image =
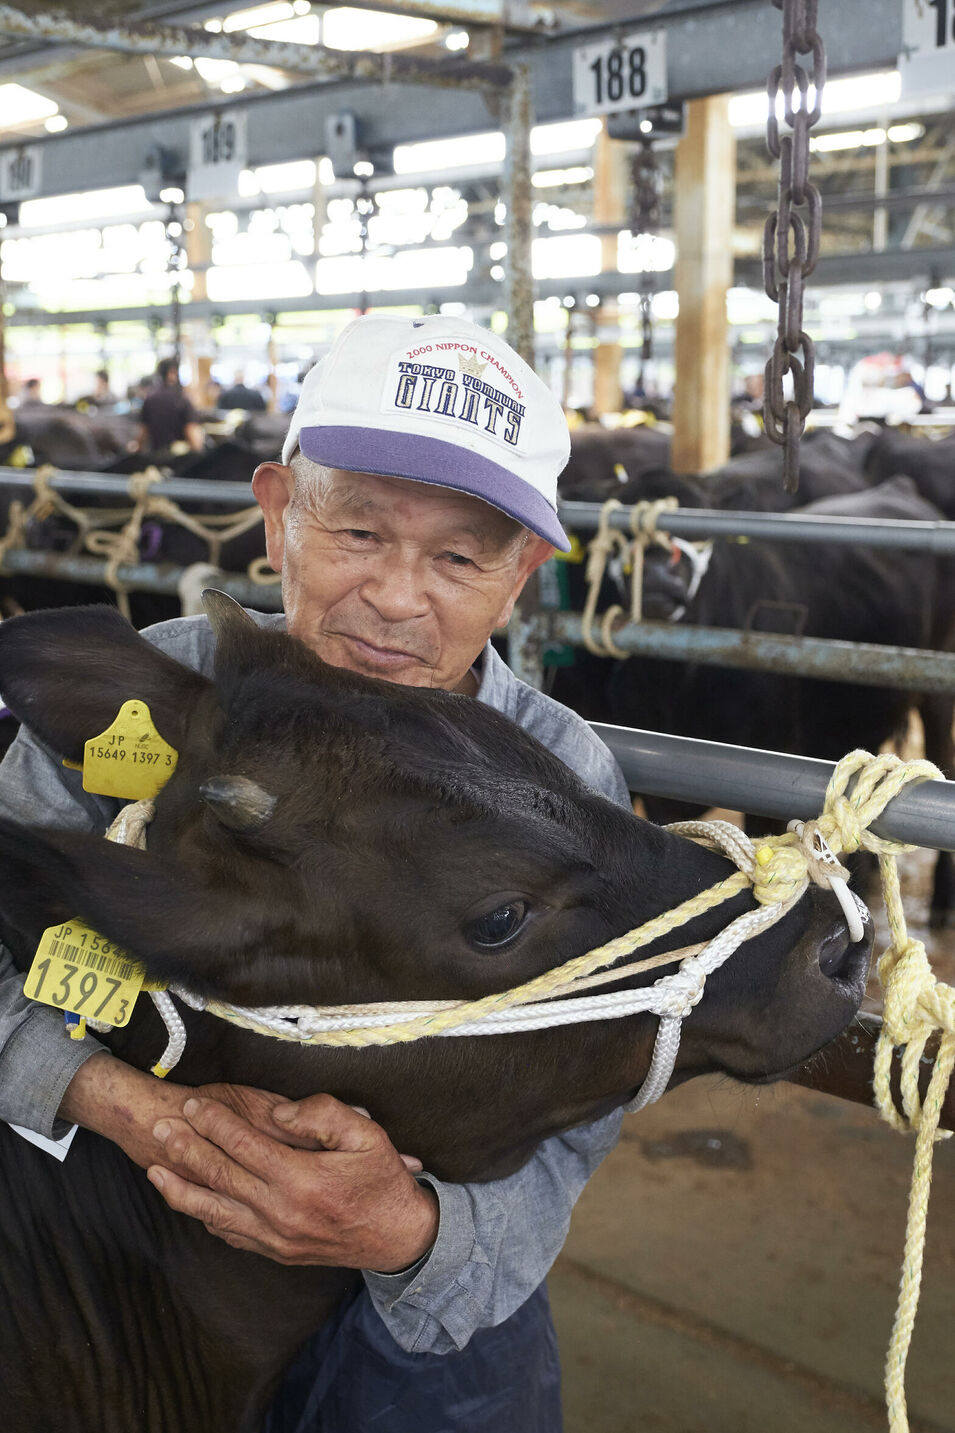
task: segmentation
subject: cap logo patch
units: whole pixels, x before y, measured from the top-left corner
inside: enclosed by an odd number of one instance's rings
[[[443,417],[457,424],[469,424],[514,447],[518,446],[526,407],[516,397],[484,379],[483,375],[491,365],[491,354],[480,354],[474,349],[462,354],[457,343],[422,345],[398,360],[396,377],[385,398],[398,410],[409,410]],[[444,366],[436,349],[448,349],[455,352],[457,368]],[[439,361],[421,361],[433,354]]]

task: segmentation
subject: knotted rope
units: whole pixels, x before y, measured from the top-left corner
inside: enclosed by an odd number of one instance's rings
[[[585,577],[589,587],[582,615],[582,638],[585,646],[593,655],[623,657],[627,656],[612,641],[612,623],[623,609],[613,605],[603,616],[599,638],[593,635],[593,627],[600,590],[608,563],[615,554],[625,564],[629,548],[628,540],[623,534],[610,526],[610,514],[624,505],[612,497],[602,506],[595,536],[588,545]]]
[[[85,551],[106,561],[102,581],[115,592],[119,610],[129,619],[129,586],[120,579],[119,568],[140,562],[140,542],[145,521],[152,518],[181,526],[206,544],[209,564],[220,569],[222,547],[262,523],[262,511],[255,503],[235,513],[198,516],[185,512],[178,503],[152,490],[164,477],[155,466],[130,476],[127,487],[133,506],[119,509],[82,509],[74,506],[49,484],[56,470],[48,465],[37,469],[34,478],[34,497],[26,508],[18,498],[10,502],[6,532],[0,540],[0,571],[8,551],[26,546],[29,523],[35,519],[41,522],[55,510],[78,528],[69,552]],[[254,559],[248,574],[259,586],[281,581],[280,576],[265,576],[265,559]]]
[[[895,858],[914,847],[876,836],[870,829],[892,799],[910,784],[943,777],[927,760],[904,763],[891,754],[876,757],[859,749],[838,762],[827,788],[823,812],[817,820],[797,824],[784,835],[753,842],[736,827],[720,821],[682,823],[667,829],[718,848],[738,865],[738,872],[627,933],[511,989],[471,1001],[389,1002],[323,1007],[296,1005],[250,1008],[215,999],[205,1001],[177,986],[171,991],[186,1003],[249,1030],[296,1043],[355,1048],[400,1043],[436,1036],[494,1034],[621,1017],[646,1010],[659,1015],[659,1027],[647,1079],[628,1109],[640,1109],[662,1094],[674,1069],[682,1022],[702,996],[706,978],[744,942],[768,928],[790,911],[812,882],[839,892],[849,874],[834,855],[864,849],[878,854],[892,943],[877,964],[886,1009],[876,1052],[874,1087],[878,1111],[895,1129],[915,1129],[917,1136],[899,1300],[886,1365],[886,1395],[891,1433],[908,1433],[903,1376],[919,1297],[934,1141],[945,1136],[938,1128],[942,1104],[955,1061],[955,990],[934,978],[922,943],[907,936]],[[757,907],[738,917],[713,940],[621,966],[616,962],[739,894],[750,887]],[[143,847],[153,803],[140,802],[125,808],[110,831],[111,838]],[[582,997],[577,992],[677,962],[680,968],[647,986]],[[918,1071],[928,1040],[941,1036],[926,1100],[919,1100]],[[170,1038],[157,1070],[166,1073],[180,1056],[184,1039],[158,1001]],[[902,1117],[893,1106],[889,1082],[893,1047],[902,1045]]]
[[[598,635],[593,631],[600,590],[608,565],[616,555],[625,573],[630,573],[630,600],[629,621],[636,624],[643,620],[643,585],[645,556],[649,547],[657,545],[673,555],[677,549],[689,558],[693,567],[691,587],[687,600],[694,595],[705,572],[708,559],[701,558],[689,544],[681,542],[660,531],[658,525],[661,515],[678,507],[677,497],[638,502],[630,507],[630,539],[610,525],[610,514],[625,507],[618,499],[611,498],[602,505],[596,534],[588,546],[586,577],[588,588],[582,619],[582,637],[586,648],[595,655],[625,659],[630,655],[613,642],[613,626],[626,613],[620,604],[611,605],[600,619]]]

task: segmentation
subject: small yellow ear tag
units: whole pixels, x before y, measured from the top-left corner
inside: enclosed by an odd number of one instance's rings
[[[84,748],[83,789],[90,793],[132,800],[148,799],[157,795],[174,771],[178,760],[178,753],[158,734],[145,701],[134,699],[124,703],[110,726],[101,734],[87,741]]]
[[[126,1026],[144,981],[144,968],[130,959],[114,944],[76,918],[45,930],[41,936],[33,962],[24,982],[24,994],[30,999],[78,1016],[102,1021],[114,1026]]]

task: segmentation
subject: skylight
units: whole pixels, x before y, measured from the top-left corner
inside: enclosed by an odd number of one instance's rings
[[[371,17],[367,11],[345,6],[327,10],[322,17],[322,42],[327,47],[344,50],[377,49],[419,42],[435,35],[438,29],[436,22],[430,20],[378,13]]]
[[[58,106],[55,102],[19,84],[11,82],[0,85],[0,129],[12,128],[17,126],[42,121],[58,113]]]

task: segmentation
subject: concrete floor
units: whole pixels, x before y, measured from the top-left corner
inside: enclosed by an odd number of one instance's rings
[[[550,1281],[564,1365],[566,1433],[854,1433],[886,1427],[881,1377],[898,1287],[914,1141],[885,1126],[874,1111],[786,1084],[752,1090],[715,1077],[683,1086],[652,1109],[626,1118],[623,1140],[583,1193],[569,1239]],[[951,1296],[955,1269],[955,1139],[937,1145],[921,1302],[909,1362],[907,1389],[912,1433],[955,1433],[955,1310]],[[955,937],[935,938],[929,953],[940,977],[953,980]],[[906,877],[917,901],[926,879],[924,852]]]

